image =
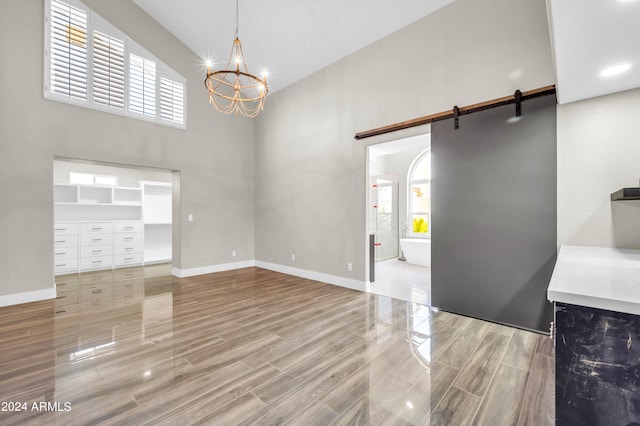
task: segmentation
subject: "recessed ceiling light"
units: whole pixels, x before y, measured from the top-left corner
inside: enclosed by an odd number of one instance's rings
[[[625,64],[620,64],[604,69],[600,74],[601,77],[609,77],[618,75],[627,71],[631,68],[631,65],[627,63],[623,63]]]

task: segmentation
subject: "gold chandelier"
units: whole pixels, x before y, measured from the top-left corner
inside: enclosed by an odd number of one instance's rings
[[[238,35],[238,0],[236,0],[236,33],[231,52],[225,68],[220,70],[212,70],[208,63],[204,83],[209,93],[209,102],[220,112],[227,114],[234,112],[249,117],[255,117],[263,108],[264,99],[268,92],[266,72],[260,78],[248,72],[241,44]]]

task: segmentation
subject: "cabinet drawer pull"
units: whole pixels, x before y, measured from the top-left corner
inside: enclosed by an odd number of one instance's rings
[[[54,243],[64,243],[67,241],[65,240],[55,240]]]
[[[93,231],[99,231],[103,229],[100,227],[94,227],[90,229]]]
[[[131,247],[127,247],[123,249],[126,251],[131,251],[134,249]]]
[[[67,253],[65,252],[56,252],[55,255],[57,256],[64,255]]]
[[[125,226],[124,229],[127,230],[131,230],[134,228],[131,226]]]
[[[66,266],[66,264],[56,264],[55,267],[61,267]]]
[[[103,251],[100,249],[96,249],[98,250],[92,250],[92,253],[100,253]]]
[[[124,259],[126,261],[133,260],[133,258],[132,257],[129,257]]]
[[[100,260],[95,260],[97,261],[93,261],[92,264],[99,264],[103,262]]]
[[[124,241],[129,241],[133,240],[133,237],[126,237],[125,236]]]
[[[63,231],[67,228],[55,228],[55,231]]]
[[[102,241],[102,238],[96,238],[92,239],[92,242],[98,242]]]

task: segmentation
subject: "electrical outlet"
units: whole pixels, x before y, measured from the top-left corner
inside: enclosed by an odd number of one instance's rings
[[[231,257],[236,257],[237,255],[237,254],[236,250],[232,250],[231,255],[233,256]]]
[[[353,268],[353,267],[352,263],[347,263],[347,270],[348,272],[352,272]]]
[[[188,218],[187,218],[189,222],[193,222],[193,214],[188,214]]]
[[[295,254],[291,254],[291,260],[294,261],[295,261]]]

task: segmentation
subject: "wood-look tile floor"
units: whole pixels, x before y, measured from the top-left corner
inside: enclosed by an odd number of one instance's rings
[[[1,425],[23,424],[240,425],[502,425],[549,425],[554,423],[553,349],[549,337],[435,310],[425,306],[254,268],[180,279],[171,276],[168,265],[57,277],[58,300],[0,308],[0,420]]]

